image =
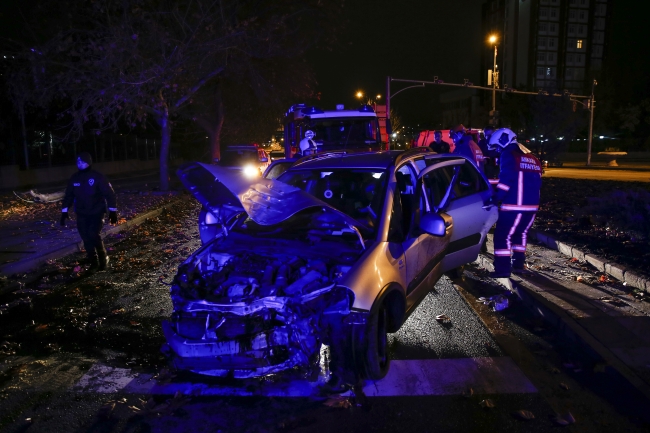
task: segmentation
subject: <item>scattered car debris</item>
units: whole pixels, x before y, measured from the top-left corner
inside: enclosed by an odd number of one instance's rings
[[[527,421],[535,419],[535,418],[534,414],[530,411],[526,410],[521,410],[517,411],[513,414],[516,418]]]

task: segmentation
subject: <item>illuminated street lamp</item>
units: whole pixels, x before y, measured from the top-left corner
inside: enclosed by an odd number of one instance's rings
[[[362,91],[357,91],[355,97],[356,95],[357,99],[361,100],[362,99],[364,95]]]
[[[491,83],[493,89],[492,96],[492,110],[490,114],[496,125],[496,88],[498,88],[498,84],[497,59],[497,41],[498,39],[496,35],[491,35],[488,42],[494,46],[494,55],[493,68],[488,74],[488,87]]]

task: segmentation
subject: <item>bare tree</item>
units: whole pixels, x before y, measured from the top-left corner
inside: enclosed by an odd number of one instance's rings
[[[319,31],[313,24],[322,19],[318,0],[109,0],[87,3],[85,9],[76,11],[72,19],[70,30],[65,30],[37,48],[35,84],[44,94],[53,90],[70,101],[68,108],[61,115],[72,132],[80,133],[89,124],[96,134],[124,123],[129,126],[144,125],[149,117],[154,119],[161,129],[160,186],[165,191],[169,186],[168,163],[173,120],[187,111],[203,91],[210,89],[216,108],[214,135],[218,137],[223,119],[219,86],[215,83],[227,72],[251,70],[252,60],[298,56],[319,38]]]

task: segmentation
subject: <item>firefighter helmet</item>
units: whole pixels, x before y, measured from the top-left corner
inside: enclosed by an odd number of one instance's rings
[[[488,149],[491,150],[501,151],[510,144],[516,142],[517,138],[516,134],[511,130],[507,128],[500,128],[493,132],[490,137],[488,145]]]

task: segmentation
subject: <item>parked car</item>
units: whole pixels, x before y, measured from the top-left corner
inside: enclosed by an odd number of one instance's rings
[[[284,150],[273,150],[269,152],[269,154],[271,161],[275,161],[280,159],[284,159],[286,158]]]
[[[260,177],[270,163],[270,159],[268,153],[254,144],[236,144],[224,146],[221,152],[221,158],[214,162],[221,166],[241,170],[248,177]]]
[[[165,349],[174,367],[203,374],[239,378],[261,376],[295,368],[311,368],[318,359],[322,343],[330,346],[333,367],[341,374],[354,374],[356,378],[378,379],[384,377],[390,367],[386,333],[397,331],[442,275],[476,259],[487,232],[497,218],[497,207],[491,203],[491,187],[483,175],[463,156],[435,154],[425,147],[406,151],[319,153],[298,160],[277,179],[250,179],[218,166],[194,163],[179,168],[178,175],[185,186],[202,203],[214,228],[212,238],[180,265],[171,287],[172,317],[162,325],[167,342]]]

